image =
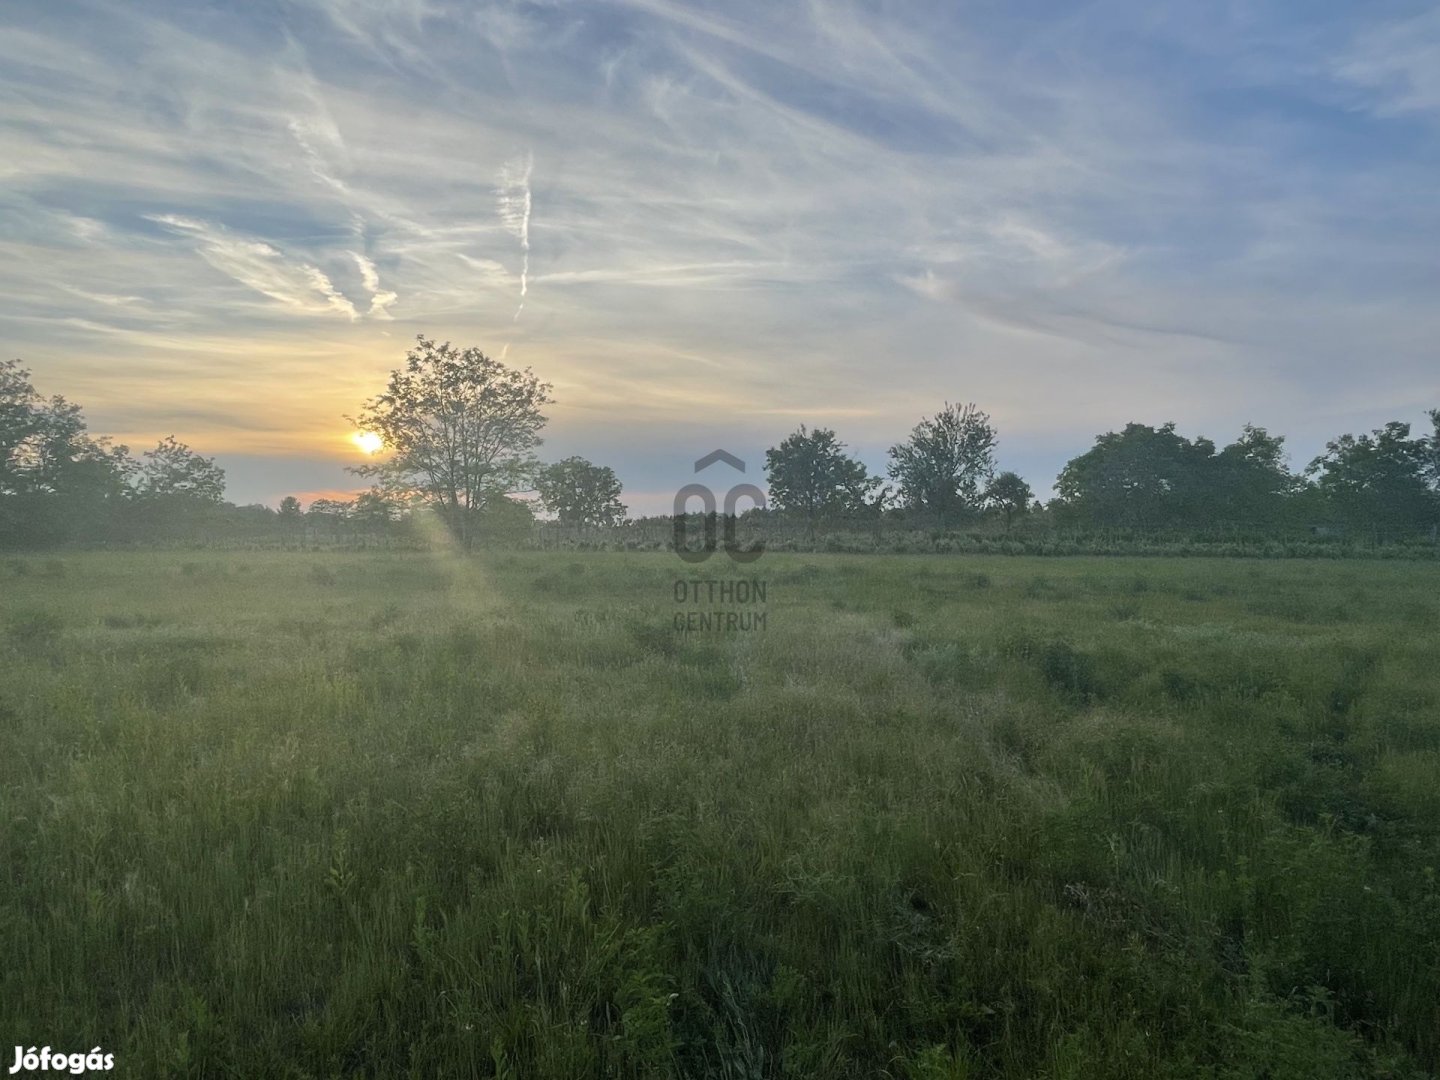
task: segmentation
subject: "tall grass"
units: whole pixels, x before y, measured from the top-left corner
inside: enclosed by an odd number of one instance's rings
[[[697,574],[668,554],[77,555],[43,574],[0,567],[0,1028],[16,1043],[113,1051],[119,1076],[849,1077],[1420,1077],[1440,1067],[1440,679],[1440,569],[1428,564],[770,555],[745,571],[768,580],[766,629],[745,634],[675,634],[673,580]]]

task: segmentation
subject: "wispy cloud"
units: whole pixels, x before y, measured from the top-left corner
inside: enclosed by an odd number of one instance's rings
[[[393,318],[386,309],[399,299],[398,294],[393,291],[382,289],[378,272],[374,263],[364,255],[351,251],[350,254],[360,273],[364,287],[371,295],[368,314],[381,319],[389,320]]]
[[[197,254],[213,267],[242,284],[300,313],[319,314],[338,313],[354,320],[358,314],[352,303],[338,291],[328,276],[315,265],[289,262],[279,250],[262,241],[232,234],[227,230],[203,221],[170,214],[147,217],[195,243]]]
[[[1415,16],[1382,23],[1364,29],[1335,65],[1337,75],[1371,92],[1373,107],[1383,115],[1393,115],[1407,112],[1440,110],[1440,7]]]

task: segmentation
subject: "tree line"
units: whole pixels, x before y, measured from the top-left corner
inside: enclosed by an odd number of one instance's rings
[[[81,408],[59,396],[43,398],[18,360],[0,363],[0,546],[29,549],[77,543],[181,542],[218,527],[235,535],[344,538],[396,530],[427,507],[464,546],[528,533],[537,505],[565,526],[608,527],[628,520],[615,470],[576,456],[545,464],[536,457],[553,388],[528,369],[513,369],[475,349],[421,337],[381,390],[349,419],[357,431],[378,439],[385,453],[351,470],[373,485],[353,500],[316,499],[307,509],[292,495],[275,509],[226,503],[224,470],[172,436],[140,454],[89,433]],[[1341,435],[1299,473],[1289,469],[1282,438],[1249,424],[1228,446],[1180,435],[1172,422],[1156,427],[1135,423],[1097,437],[1092,447],[1066,464],[1047,503],[1017,473],[998,466],[999,435],[990,416],[975,404],[945,405],[889,449],[886,473],[874,476],[831,429],[801,427],[765,453],[770,508],[750,516],[798,525],[809,532],[859,520],[882,521],[902,528],[965,529],[986,523],[1007,533],[1039,523],[1078,531],[1240,529],[1259,534],[1305,527],[1379,541],[1434,534],[1440,518],[1440,409],[1428,412],[1432,429],[1412,436],[1411,425],[1397,420],[1364,435]]]
[[[1097,437],[1093,447],[1066,463],[1055,484],[1056,496],[1044,504],[1019,475],[997,468],[998,435],[990,417],[975,405],[947,405],[934,416],[921,419],[906,440],[889,448],[888,485],[850,454],[832,429],[800,429],[766,453],[771,505],[814,528],[826,521],[884,514],[945,528],[970,526],[987,518],[1000,521],[1006,531],[1032,517],[1075,530],[1118,529],[1141,531],[1228,529],[1262,533],[1301,526],[1381,539],[1433,534],[1440,519],[1440,409],[1428,412],[1432,430],[1412,437],[1410,424],[1396,420],[1366,434],[1338,436],[1298,474],[1289,468],[1282,437],[1248,424],[1235,441],[1220,448],[1208,438],[1186,439],[1171,422],[1155,427],[1135,422]]]

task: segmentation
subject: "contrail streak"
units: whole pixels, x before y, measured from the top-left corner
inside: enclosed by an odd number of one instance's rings
[[[532,206],[530,179],[533,167],[533,155],[527,152],[525,156],[506,163],[502,170],[498,192],[499,215],[507,230],[519,240],[521,250],[520,297],[512,322],[518,321],[528,291],[529,231]]]

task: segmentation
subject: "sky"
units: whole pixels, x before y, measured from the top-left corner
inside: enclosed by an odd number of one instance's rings
[[[554,383],[542,458],[581,455],[617,470],[633,513],[663,513],[700,456],[719,446],[739,455],[762,481],[764,450],[801,425],[831,427],[875,471],[918,420],[951,402],[977,402],[999,429],[999,462],[1046,493],[1063,463],[1126,422],[1164,423],[1227,443],[1248,421],[1285,435],[1298,467],[1333,437],[1440,407],[1440,6],[1406,3],[959,0],[462,2],[435,0],[214,0],[186,3],[7,0],[0,10],[0,336],[42,389],[81,402],[92,427],[140,450],[171,433],[226,466],[232,502],[267,502],[363,489],[347,416],[378,391],[418,334],[478,348]]]

